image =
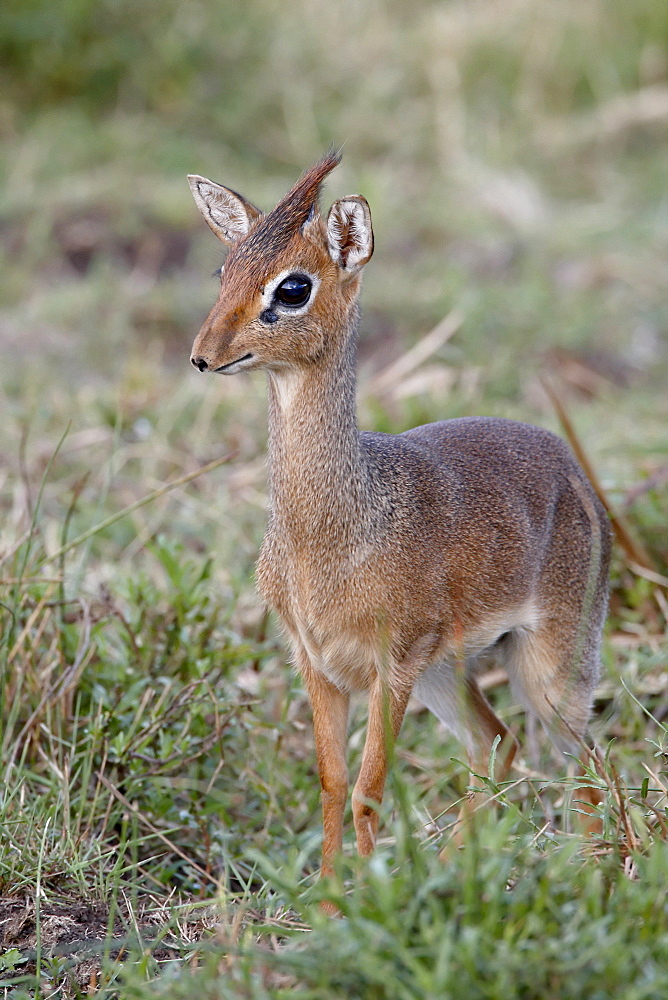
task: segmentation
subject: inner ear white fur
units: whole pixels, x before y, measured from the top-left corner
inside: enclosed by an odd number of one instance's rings
[[[329,252],[334,262],[348,274],[353,274],[360,270],[368,261],[373,253],[374,244],[370,210],[367,202],[362,196],[354,195],[340,199],[333,204],[327,217],[327,239]]]
[[[262,213],[252,205],[235,192],[198,175],[188,175],[188,180],[196,203],[205,220],[217,237],[227,244],[232,244],[247,234],[252,224]]]

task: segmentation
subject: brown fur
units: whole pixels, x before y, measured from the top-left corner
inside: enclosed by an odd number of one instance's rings
[[[342,842],[342,821],[348,784],[345,750],[349,692],[369,691],[369,731],[352,803],[359,851],[365,854],[373,848],[378,818],[372,803],[381,801],[387,768],[387,739],[397,737],[411,692],[415,692],[462,739],[474,767],[486,773],[488,753],[497,734],[504,739],[499,778],[507,771],[515,751],[515,742],[482,695],[473,668],[493,654],[506,662],[513,686],[527,707],[538,715],[558,747],[572,751],[586,728],[599,667],[599,643],[606,607],[610,536],[606,515],[566,444],[549,432],[523,423],[483,417],[438,422],[394,436],[357,431],[355,407],[355,347],[360,270],[374,249],[367,205],[361,197],[340,200],[326,224],[316,208],[320,184],[339,159],[331,154],[309,171],[271,213],[251,223],[247,236],[236,241],[223,271],[219,299],[195,341],[192,361],[201,369],[267,369],[269,381],[269,436],[271,513],[258,565],[258,587],[283,620],[312,702],[316,747],[323,799],[323,871],[329,871]],[[307,308],[295,315],[285,310],[271,326],[261,319],[266,284],[289,271],[311,275],[319,284]],[[356,267],[344,266],[351,246],[358,250]],[[357,220],[342,232],[332,217]]]

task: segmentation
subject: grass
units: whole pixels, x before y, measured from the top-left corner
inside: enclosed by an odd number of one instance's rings
[[[6,997],[282,997],[653,998],[661,995],[668,970],[666,714],[667,520],[665,155],[668,10],[662,0],[536,6],[532,3],[296,5],[288,11],[264,0],[241,13],[193,0],[134,8],[85,0],[58,17],[39,0],[1,14],[0,383],[0,736],[4,780],[0,792],[0,989]],[[371,203],[378,245],[364,290],[360,422],[385,431],[459,414],[492,413],[559,426],[541,380],[547,375],[632,543],[617,546],[600,684],[592,728],[602,752],[587,777],[604,791],[604,835],[586,839],[578,829],[577,784],[528,731],[524,767],[504,789],[493,782],[474,837],[444,865],[437,851],[470,779],[458,746],[416,705],[405,722],[383,811],[379,849],[368,863],[353,858],[351,823],[337,879],[318,884],[319,806],[309,712],[304,692],[285,664],[284,644],[254,593],[253,567],[266,516],[265,407],[262,379],[207,381],[187,369],[189,343],[214,298],[218,252],[190,201],[184,173],[209,173],[267,207],[331,141],[345,143],[345,159],[326,197],[361,189]],[[500,677],[489,695],[516,732],[525,724]],[[355,704],[350,733],[351,771],[356,772],[364,733],[364,704]],[[335,900],[345,919],[325,920],[320,900]]]

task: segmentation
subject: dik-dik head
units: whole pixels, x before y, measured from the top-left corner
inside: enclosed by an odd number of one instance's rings
[[[261,368],[277,371],[308,365],[323,354],[332,340],[352,326],[352,315],[359,290],[360,272],[373,253],[373,236],[369,207],[363,196],[349,196],[334,202],[325,222],[318,209],[318,197],[323,180],[341,159],[332,152],[307,171],[272,211],[265,215],[237,193],[200,176],[188,176],[197,205],[214,234],[231,249],[220,272],[221,282],[218,299],[194,342],[191,361],[199,370],[228,374]]]

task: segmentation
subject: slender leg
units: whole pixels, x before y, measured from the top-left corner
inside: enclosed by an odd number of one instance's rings
[[[515,642],[513,667],[525,704],[541,720],[557,750],[575,755],[580,753],[581,765],[576,771],[577,777],[582,776],[589,761],[582,744],[586,731],[594,689],[599,673],[597,641],[590,638],[580,669],[573,668],[579,654],[568,644],[559,644],[558,626],[553,624],[550,630],[548,621],[542,633],[527,635]],[[602,825],[597,808],[605,797],[597,787],[582,787],[573,794],[572,802],[581,813],[579,824],[587,834],[602,835]],[[533,677],[541,677],[540,684],[526,681]]]
[[[603,792],[594,786],[580,788],[573,794],[572,803],[581,813],[579,817],[581,828],[586,835],[599,837],[603,836],[603,824],[597,808],[605,799]],[[577,777],[584,776],[586,767],[589,763],[589,756],[585,751],[580,758],[581,763],[576,773]]]
[[[500,735],[501,741],[498,748],[496,777],[503,781],[509,772],[518,747],[517,741],[510,731],[494,712],[474,678],[470,677],[465,680],[467,710],[470,718],[469,727],[476,735],[477,749],[470,757],[473,770],[477,773],[487,773],[489,757],[495,738]]]
[[[504,781],[509,772],[518,747],[516,739],[505,725],[496,715],[487,701],[474,678],[468,677],[463,680],[465,708],[467,719],[467,728],[474,742],[474,748],[469,751],[469,764],[474,774],[486,774],[493,743],[497,736],[502,737],[498,747],[495,777],[497,781]],[[476,809],[485,799],[481,792],[472,789],[461,807],[450,841],[456,847],[460,846],[473,820],[473,815]],[[444,861],[448,856],[449,843],[440,854]]]
[[[323,833],[321,875],[332,874],[334,860],[341,850],[343,838],[343,820],[348,790],[348,775],[346,759],[346,746],[349,703],[349,695],[335,686],[323,675],[311,666],[306,653],[302,650],[298,656],[298,666],[304,678],[312,707],[314,735],[321,790]]]
[[[466,663],[449,664],[436,662],[429,667],[417,679],[415,694],[458,738],[466,749],[471,768],[477,774],[487,774],[490,751],[497,736],[501,736],[501,742],[497,754],[497,775],[505,777],[509,769],[517,747],[516,741],[506,726],[496,715],[481,690],[474,676],[468,672]]]
[[[359,855],[369,855],[374,849],[379,818],[378,812],[372,803],[381,804],[388,768],[388,740],[394,742],[401,727],[413,684],[405,686],[398,690],[391,688],[378,679],[372,689],[369,702],[368,728],[360,771],[353,794],[353,814]]]

